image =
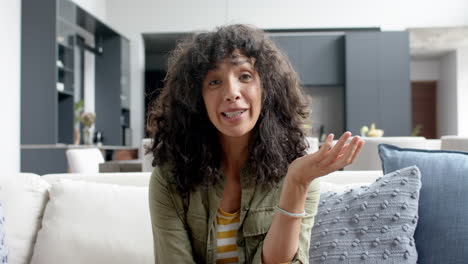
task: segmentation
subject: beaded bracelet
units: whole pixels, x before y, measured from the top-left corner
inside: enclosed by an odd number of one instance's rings
[[[301,213],[291,213],[281,208],[278,205],[274,208],[283,214],[291,217],[298,218],[302,218],[306,216],[306,212],[305,211]]]

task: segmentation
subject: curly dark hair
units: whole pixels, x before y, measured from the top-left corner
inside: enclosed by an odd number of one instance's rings
[[[170,54],[164,88],[148,113],[147,128],[154,140],[150,152],[154,154],[153,166],[171,164],[174,181],[181,193],[187,193],[197,187],[216,183],[220,178],[221,149],[218,138],[217,130],[208,118],[202,95],[202,83],[208,71],[237,49],[244,55],[255,60],[254,68],[261,78],[262,90],[262,109],[248,145],[249,155],[247,164],[253,176],[251,184],[256,183],[271,187],[277,184],[286,175],[289,164],[295,159],[306,154],[304,150],[308,147],[302,127],[303,122],[308,115],[307,104],[297,75],[287,58],[266,35],[262,30],[246,25],[230,25],[219,27],[211,32],[199,33],[178,44],[177,48]]]

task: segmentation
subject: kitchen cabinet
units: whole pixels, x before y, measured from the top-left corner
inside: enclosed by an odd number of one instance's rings
[[[305,33],[270,33],[273,40],[287,55],[296,71],[300,75],[301,84],[310,86],[313,85],[319,86],[328,85],[344,85],[344,57],[344,37],[343,33]]]
[[[74,124],[74,104],[84,98],[84,79],[92,74],[87,91],[96,94],[87,97],[95,99],[88,101],[97,107],[89,107],[96,110],[96,130],[105,130],[103,145],[122,145],[122,90],[129,90],[129,44],[127,39],[69,0],[22,0],[21,19],[21,172],[44,172],[44,162],[57,160],[57,172],[64,172],[67,165],[64,156],[58,159],[58,155],[64,155],[64,151],[33,151],[23,146],[65,145],[74,143],[74,129],[80,126]],[[85,52],[91,53],[94,57],[90,64],[95,67],[85,69]],[[125,102],[127,115],[129,115],[128,103],[129,95]]]
[[[385,131],[385,136],[409,136],[411,132],[411,97],[409,69],[410,60],[408,32],[376,32],[350,32],[346,33],[345,47],[346,67],[345,99],[346,103],[346,128],[354,134],[359,134],[362,126],[374,123]]]

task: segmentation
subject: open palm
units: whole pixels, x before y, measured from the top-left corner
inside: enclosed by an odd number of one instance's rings
[[[358,135],[352,138],[348,144],[347,141],[351,136],[351,132],[345,132],[336,143],[334,146],[332,146],[334,134],[329,134],[324,143],[318,151],[296,159],[289,166],[287,176],[293,181],[297,183],[307,185],[316,178],[323,176],[340,169],[352,163],[360,152],[365,142]]]

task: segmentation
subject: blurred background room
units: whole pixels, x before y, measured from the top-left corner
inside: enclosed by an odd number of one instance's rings
[[[119,0],[7,0],[0,3],[1,48],[0,87],[4,99],[0,107],[3,118],[0,131],[2,170],[11,172],[56,173],[76,172],[81,170],[118,171],[141,171],[145,166],[144,145],[152,143],[145,128],[146,114],[150,105],[159,94],[166,71],[168,54],[178,42],[194,31],[210,30],[219,25],[238,23],[251,24],[263,29],[287,55],[298,73],[310,104],[311,115],[304,126],[310,143],[318,146],[326,133],[339,135],[345,131],[364,136],[390,138],[423,137],[428,142],[425,148],[440,148],[442,136],[468,136],[468,2],[464,0],[397,1],[309,1],[299,0],[287,1],[207,0],[203,1]],[[94,166],[80,165],[80,155],[97,158],[85,162]],[[89,149],[97,150],[98,155],[80,154]]]

